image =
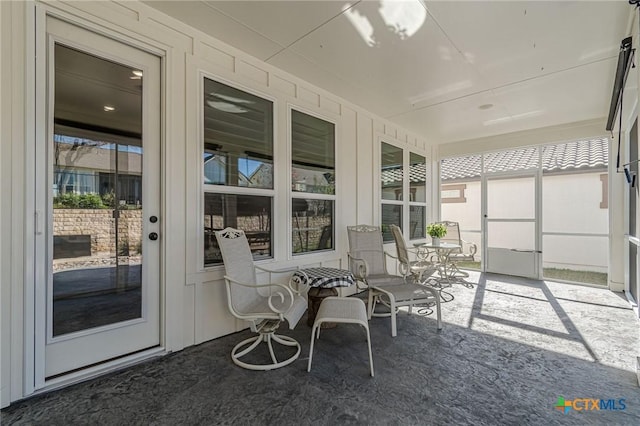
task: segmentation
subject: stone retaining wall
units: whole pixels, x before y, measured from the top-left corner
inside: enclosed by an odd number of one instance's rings
[[[91,256],[115,256],[115,222],[112,209],[54,209],[53,218],[53,224],[54,236],[66,236],[87,235],[91,236]],[[142,210],[120,210],[119,229],[119,255],[130,255],[139,254],[141,250],[142,224]]]

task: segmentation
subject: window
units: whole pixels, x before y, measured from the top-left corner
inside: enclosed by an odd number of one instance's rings
[[[388,143],[381,142],[381,197],[382,201],[381,212],[381,225],[383,236],[383,242],[393,241],[393,236],[390,229],[390,225],[394,224],[403,229],[402,217],[403,213],[403,182],[404,178],[403,157],[403,150]]]
[[[386,143],[382,142],[381,147],[381,176],[382,200],[402,200],[403,192],[403,153],[402,149]]]
[[[204,265],[209,266],[223,263],[213,231],[231,227],[244,230],[255,259],[272,257],[273,165],[273,102],[204,77],[203,110],[203,155],[204,221]]]
[[[405,150],[382,141],[381,146],[381,222],[384,241],[392,241],[393,237],[390,231],[390,225],[394,224],[403,229],[406,222],[409,226],[409,239],[418,239],[426,237],[426,194],[427,178],[426,157],[412,152],[408,152],[408,162],[405,164]],[[405,212],[408,212],[408,218],[404,217]],[[405,179],[409,181],[405,187]]]
[[[335,176],[335,124],[295,110],[291,110],[291,140],[292,158],[291,175],[292,209],[291,213],[292,223],[292,254],[298,254],[322,250],[329,250],[334,248],[334,242]]]
[[[466,203],[467,201],[465,194],[466,184],[462,184],[448,185],[443,184],[441,187],[441,203]]]
[[[427,181],[426,158],[410,151],[409,158],[409,187],[410,191],[409,196],[409,239],[415,239],[426,238],[426,187]]]
[[[213,231],[231,227],[244,230],[246,236],[255,259],[272,257],[272,250],[271,243],[272,239],[271,226],[272,198],[264,196],[205,193],[204,204],[204,226],[205,232],[204,253],[205,265],[222,263],[222,259],[215,236]]]

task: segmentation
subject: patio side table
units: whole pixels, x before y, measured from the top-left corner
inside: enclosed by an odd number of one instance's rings
[[[336,268],[320,267],[313,267],[311,268],[303,268],[300,273],[297,271],[293,274],[302,282],[310,287],[308,294],[308,310],[307,325],[313,326],[317,313],[321,303],[325,298],[338,295],[337,287],[347,287],[355,284],[355,279],[353,275],[350,271]]]

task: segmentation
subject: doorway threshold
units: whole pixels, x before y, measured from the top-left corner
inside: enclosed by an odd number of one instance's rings
[[[118,371],[139,363],[168,354],[164,347],[154,347],[98,364],[59,375],[45,380],[44,385],[29,396],[33,396],[45,393],[85,381],[113,372]]]

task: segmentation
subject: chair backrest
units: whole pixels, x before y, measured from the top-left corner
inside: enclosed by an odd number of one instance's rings
[[[354,257],[364,259],[367,263],[369,275],[374,275],[387,274],[386,261],[384,252],[382,235],[380,227],[367,225],[347,226],[350,255]]]
[[[446,227],[447,231],[446,235],[439,240],[442,242],[456,244],[462,246],[461,236],[459,228],[459,223],[451,221],[442,221],[437,223],[443,224]],[[457,250],[452,251],[455,252],[461,252],[461,249]]]
[[[240,283],[249,284],[257,284],[255,268],[253,262],[253,257],[244,231],[232,228],[226,228],[220,231],[216,231],[215,234],[221,253],[226,271],[225,275]],[[256,298],[261,297],[255,288],[237,285],[228,285],[230,300],[234,307],[242,311],[252,303],[255,302]]]
[[[399,262],[406,265],[410,265],[409,255],[401,229],[396,225],[390,225],[393,236],[396,244],[397,254]]]

